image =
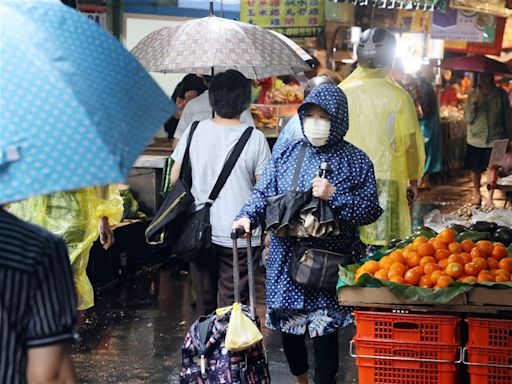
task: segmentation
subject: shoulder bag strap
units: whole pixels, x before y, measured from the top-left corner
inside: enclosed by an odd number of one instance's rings
[[[189,153],[191,141],[194,133],[200,121],[193,122],[188,136],[186,148],[181,166],[180,174],[179,178],[185,182],[190,189],[192,185],[192,173]]]
[[[250,137],[252,133],[253,127],[248,127],[243,133],[227,160],[207,200],[206,205],[211,206],[219,194],[234,167],[241,153]]]
[[[299,152],[294,174],[292,181],[292,186],[291,190],[297,190],[298,188],[298,184],[299,178],[306,152],[307,146],[305,142],[303,142]]]

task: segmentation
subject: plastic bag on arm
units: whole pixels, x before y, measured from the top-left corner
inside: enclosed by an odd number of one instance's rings
[[[252,320],[242,312],[242,308],[240,303],[235,303],[231,306],[218,309],[216,314],[221,315],[231,310],[231,314],[225,338],[225,346],[228,351],[234,352],[246,350],[263,339],[263,336]]]

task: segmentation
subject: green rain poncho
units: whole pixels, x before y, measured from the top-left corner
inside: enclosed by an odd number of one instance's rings
[[[407,199],[408,180],[417,180],[422,177],[425,158],[424,145],[413,101],[408,93],[390,79],[389,69],[371,69],[359,67],[339,85],[347,96],[349,105],[349,129],[345,139],[365,152],[373,162],[380,205],[384,210],[383,215],[373,224],[361,227],[360,232],[361,239],[364,243],[374,245],[385,245],[393,238],[402,239],[411,233],[411,222]]]
[[[123,202],[115,186],[108,187],[91,187],[69,192],[60,192],[42,196],[33,197],[23,201],[11,204],[9,210],[21,219],[41,226],[53,233],[63,238],[67,246],[74,279],[78,302],[78,310],[84,310],[94,305],[94,295],[93,288],[86,274],[89,257],[89,252],[93,244],[98,238],[98,225],[100,217],[107,217],[111,226],[120,222],[123,210]]]

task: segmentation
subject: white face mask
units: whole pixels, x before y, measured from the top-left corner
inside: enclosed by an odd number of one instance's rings
[[[325,145],[328,139],[331,125],[330,121],[322,119],[318,119],[310,117],[304,118],[304,135],[312,145],[319,147]]]

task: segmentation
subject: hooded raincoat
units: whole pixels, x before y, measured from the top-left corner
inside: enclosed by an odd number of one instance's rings
[[[362,227],[360,233],[362,242],[372,245],[385,245],[393,238],[403,239],[411,233],[411,221],[407,199],[408,180],[419,180],[423,175],[425,157],[424,144],[417,118],[414,102],[408,93],[390,79],[388,68],[372,69],[359,67],[339,85],[348,97],[350,127],[344,139],[366,152],[373,163],[375,172],[380,206],[384,209],[384,213],[375,223]]]
[[[300,121],[303,127],[304,109],[307,104],[317,105],[326,111],[330,117],[331,127],[327,142],[324,146],[315,147],[308,142],[305,157],[298,181],[298,187],[301,192],[310,189],[321,162],[329,162],[333,171],[326,177],[337,189],[328,202],[339,220],[341,234],[323,239],[314,239],[314,247],[339,252],[348,252],[352,250],[355,243],[359,243],[358,234],[358,227],[375,221],[382,212],[378,204],[373,167],[368,157],[360,150],[342,139],[348,130],[348,111],[347,100],[344,94],[336,85],[323,85],[314,89],[307,97],[299,110]],[[352,319],[349,310],[338,305],[335,291],[316,290],[302,287],[291,280],[288,274],[291,248],[297,238],[272,236],[267,264],[266,291],[267,312],[266,321],[268,327],[292,334],[304,334],[308,325],[310,337],[322,336],[350,323]],[[248,201],[241,210],[237,218],[248,217],[255,228],[263,220],[267,204],[267,198],[290,191],[299,151],[305,139],[288,142],[280,151],[275,152],[254,189]]]

